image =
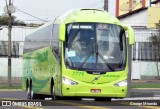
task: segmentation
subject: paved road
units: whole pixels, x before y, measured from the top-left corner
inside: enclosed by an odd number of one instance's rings
[[[95,99],[83,99],[80,101],[64,100],[60,100],[54,101],[47,99],[46,100],[26,101],[26,93],[23,91],[0,91],[0,101],[9,101],[11,100],[14,105],[16,105],[15,102],[17,103],[21,102],[20,106],[13,107],[15,106],[9,107],[0,107],[0,109],[54,109],[83,109],[81,108],[88,109],[121,109],[146,109],[150,108],[154,109],[158,109],[158,107],[154,106],[138,106],[137,105],[141,105],[141,103],[143,103],[146,98],[134,98],[116,99],[112,99],[112,102],[98,102],[93,100]],[[36,103],[34,102],[40,103],[37,105],[41,105],[42,103],[42,107],[24,106],[23,105],[25,105],[25,102],[29,102]],[[153,98],[148,98],[148,100],[159,100],[160,98],[160,97],[151,97]],[[146,102],[152,103],[153,101],[148,101]],[[159,101],[154,101],[156,103],[160,103]],[[136,106],[131,106],[130,108],[130,105],[136,105]],[[143,100],[141,101],[136,101],[138,100]],[[48,106],[44,106],[44,104],[46,105]],[[23,102],[24,104],[22,105]],[[52,106],[49,106],[50,105]],[[118,106],[115,106],[116,105]],[[120,106],[122,107],[119,107]]]

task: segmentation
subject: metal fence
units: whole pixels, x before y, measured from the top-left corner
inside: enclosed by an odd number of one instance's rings
[[[12,45],[11,51],[12,55],[12,58],[19,57],[21,57],[23,53],[23,48],[25,37],[25,36],[31,32],[36,28],[38,27],[34,27],[18,26],[13,26],[12,31],[12,35],[11,39],[12,41],[11,45]],[[1,26],[2,30],[0,30],[0,57],[7,57],[8,51],[8,31],[7,26],[2,26],[2,28]]]
[[[160,46],[160,42],[158,42],[156,43],[151,41],[150,38],[151,37],[153,37],[153,35],[159,37],[160,37],[159,34],[159,30],[157,29],[135,29],[135,43],[132,48],[133,53],[132,57],[133,61],[137,61],[135,60],[142,61],[156,61],[159,56],[160,52],[159,54],[160,49],[159,51]]]

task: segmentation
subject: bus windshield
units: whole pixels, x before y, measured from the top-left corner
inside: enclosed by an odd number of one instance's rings
[[[126,63],[126,40],[125,31],[121,26],[113,24],[99,23],[69,23],[71,24],[67,24],[67,29],[65,45],[65,60],[66,66],[72,69],[86,70],[90,70],[95,71],[93,70],[99,71],[97,70],[104,71],[111,71],[124,70]]]

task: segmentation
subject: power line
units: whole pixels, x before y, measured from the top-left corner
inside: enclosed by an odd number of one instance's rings
[[[16,7],[17,10],[25,14],[35,18],[45,22],[49,22],[45,20],[37,17],[28,13],[17,8]]]

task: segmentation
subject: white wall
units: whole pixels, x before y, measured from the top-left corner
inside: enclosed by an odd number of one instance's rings
[[[137,13],[135,13],[124,18],[121,18],[120,20],[123,24],[131,26],[147,26],[147,20],[148,22],[147,15],[147,10],[142,10],[144,11],[141,11]]]
[[[108,11],[111,15],[116,16],[116,0],[108,0]]]
[[[137,61],[133,61],[132,64],[132,72],[131,76],[132,74],[131,78],[134,79],[141,79],[141,76],[158,76],[157,67],[156,66],[156,62],[149,62]],[[159,69],[160,72],[160,62],[158,67]]]
[[[26,35],[33,31],[36,27],[27,27],[19,26],[15,26],[13,27],[12,28],[12,32],[11,36],[12,34],[11,39],[13,41],[24,41]],[[0,30],[0,41],[8,41],[8,30],[7,26],[3,26],[1,27],[4,29]]]
[[[12,65],[11,70],[12,68],[11,73],[12,71],[12,77],[22,77],[22,66],[23,62],[22,64],[22,58],[12,58]],[[8,75],[8,58],[0,58],[0,77],[7,77]]]
[[[28,27],[18,26],[14,26],[12,29],[12,41],[23,41],[25,40],[25,36],[34,30],[37,27]],[[22,59],[20,58],[12,58],[12,77],[22,77]],[[8,58],[4,58],[0,57],[0,77],[7,77],[8,75]],[[8,31],[7,26],[3,26],[1,27],[4,29],[0,30],[0,41],[8,41]],[[20,50],[19,48],[19,54],[22,55],[23,53],[23,48],[24,42],[21,42],[19,46]]]

